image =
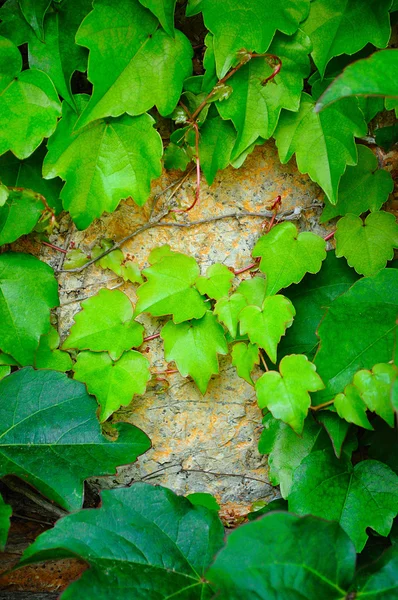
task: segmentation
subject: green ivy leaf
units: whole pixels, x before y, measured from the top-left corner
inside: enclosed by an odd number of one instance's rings
[[[185,496],[189,500],[193,506],[202,506],[210,510],[219,511],[221,507],[219,505],[215,499],[211,494],[207,493],[192,493]]]
[[[374,366],[371,371],[365,370],[358,371],[354,376],[353,383],[369,410],[379,415],[390,427],[394,427],[394,410],[392,402],[392,391],[394,383],[397,378],[397,369],[394,365],[381,363]]]
[[[0,37],[0,63],[1,67],[0,86],[0,112],[2,119],[0,138],[0,155],[10,150],[20,159],[27,158],[40,144],[44,137],[49,137],[54,132],[60,112],[60,102],[53,84],[47,75],[39,71],[30,69],[22,72],[22,58],[18,49],[10,40]]]
[[[4,353],[0,351],[0,365],[19,366],[20,366],[18,363],[11,355],[7,354]]]
[[[342,98],[352,96],[384,96],[398,98],[398,87],[397,83],[398,75],[398,52],[394,49],[389,49],[374,53],[369,57],[355,62],[347,66],[344,70],[328,87],[319,99],[316,106],[315,110],[319,112],[329,105],[337,101]]]
[[[79,248],[74,248],[70,250],[65,254],[65,259],[63,265],[63,269],[68,270],[79,268],[86,264],[89,260],[88,256]]]
[[[10,526],[10,519],[12,514],[12,510],[11,506],[5,503],[3,498],[0,493],[0,551],[3,552],[7,541],[8,533]]]
[[[61,180],[57,178],[49,181],[42,178],[42,170],[43,160],[46,153],[46,148],[43,143],[35,152],[26,159],[22,161],[18,160],[11,152],[9,152],[0,157],[0,180],[6,185],[12,187],[19,187],[28,189],[40,194],[46,199],[47,204],[55,210],[56,214],[60,213],[62,209],[62,205],[60,199],[60,192],[62,185]]]
[[[318,412],[316,417],[318,422],[323,425],[332,443],[333,449],[337,458],[340,458],[344,447],[345,448],[348,443],[349,436],[349,432],[352,431],[352,426],[343,419],[339,417],[337,413],[330,407],[329,408]],[[354,445],[353,450],[357,449],[357,441]]]
[[[250,521],[256,520],[265,514],[275,511],[287,511],[287,501],[282,498],[277,498],[266,504],[261,500],[252,504],[251,509],[253,511],[247,514],[247,519]]]
[[[25,189],[21,191],[16,191],[10,190],[8,197],[4,205],[0,207],[0,245],[2,245],[13,242],[23,235],[29,234],[33,230],[40,218],[45,208],[43,203],[39,195],[29,190]]]
[[[2,416],[0,428],[0,475],[13,474],[26,481],[46,496],[68,510],[75,510],[81,507],[83,498],[83,482],[88,477],[114,473],[116,466],[132,462],[150,447],[149,439],[142,431],[126,423],[118,423],[115,427],[119,434],[116,442],[110,442],[101,433],[96,414],[96,401],[88,395],[83,385],[58,372],[45,370],[35,371],[29,367],[14,373],[0,382],[0,412]]]
[[[94,219],[100,217],[104,211],[114,211],[121,199],[131,196],[138,205],[144,204],[150,192],[150,181],[161,174],[162,143],[159,135],[153,128],[153,119],[147,114],[135,118],[127,115],[107,121],[100,120],[77,133],[73,132],[77,116],[65,102],[63,108],[63,117],[58,125],[56,133],[49,139],[48,152],[43,165],[43,176],[49,179],[59,176],[67,181],[61,192],[64,208],[69,211],[78,228],[83,229],[89,226]],[[81,109],[87,104],[87,96],[75,96],[76,102]]]
[[[358,145],[358,164],[355,166],[348,166],[340,181],[339,190],[339,199],[336,205],[331,204],[325,197],[325,206],[321,218],[322,223],[340,215],[345,215],[351,213],[358,216],[363,213],[369,210],[374,211],[378,211],[387,200],[389,195],[393,191],[394,183],[390,173],[382,169],[378,169],[378,162],[376,157],[370,149],[363,145]]]
[[[292,326],[287,330],[278,347],[278,357],[281,358],[287,354],[298,353],[306,354],[308,358],[312,359],[319,341],[316,332],[318,326],[326,310],[334,299],[346,291],[358,278],[355,272],[344,261],[337,259],[333,251],[328,251],[320,271],[316,275],[307,274],[299,284],[285,290],[285,294],[293,303],[296,310],[296,314]]]
[[[186,8],[186,16],[189,17],[194,16],[200,12],[201,13],[203,0],[188,0]]]
[[[361,49],[369,42],[377,47],[385,47],[388,43],[391,31],[389,14],[390,0],[367,0],[366,4],[359,0],[337,0],[331,4],[328,0],[315,0],[311,5],[311,10],[308,18],[303,25],[304,32],[311,38],[313,48],[312,57],[323,78],[327,64],[332,57],[344,54],[352,55]],[[355,23],[355,35],[353,35],[353,27]]]
[[[393,214],[382,211],[369,213],[364,222],[361,218],[351,214],[347,214],[338,221],[335,235],[336,245],[336,256],[346,258],[349,265],[353,267],[359,273],[367,276],[373,275],[386,266],[387,261],[394,258],[394,248],[398,248],[398,225]]]
[[[379,112],[383,111],[384,107],[384,98],[375,97],[357,96],[358,104],[364,116],[366,122],[369,123]]]
[[[2,184],[0,184],[0,207],[3,207],[6,203],[7,200],[9,196],[9,192],[8,187]]]
[[[71,370],[73,363],[68,353],[58,349],[60,342],[60,338],[58,333],[55,328],[52,327],[48,333],[41,336],[38,348],[35,355],[34,366],[37,369],[51,369],[63,372]]]
[[[210,298],[218,300],[228,295],[231,287],[231,282],[235,275],[223,264],[216,263],[207,268],[206,277],[199,277],[196,282],[196,287],[202,295],[206,295]]]
[[[371,430],[373,429],[366,415],[367,408],[357,388],[354,385],[350,384],[345,387],[344,393],[337,394],[334,400],[334,406],[338,415],[349,423],[355,424],[362,428]]]
[[[0,26],[0,35],[12,41],[16,46],[20,46],[23,44],[28,42],[33,33],[32,29],[25,19],[20,9],[19,0],[7,0],[0,9],[0,17],[1,21]]]
[[[165,150],[163,158],[164,160],[164,166],[167,170],[176,169],[183,171],[185,171],[187,167],[191,160],[187,153],[186,149],[180,147],[174,143],[170,143]]]
[[[229,82],[233,90],[232,96],[216,105],[223,119],[231,119],[238,133],[233,155],[235,159],[260,137],[264,139],[270,138],[276,127],[282,108],[294,111],[299,109],[301,94],[303,87],[303,79],[309,75],[309,54],[311,47],[309,38],[300,29],[292,38],[277,33],[269,49],[269,53],[278,56],[282,62],[283,67],[274,80],[276,84],[270,83],[263,85],[263,81],[272,74],[274,68],[265,58],[253,58],[234,75]]]
[[[204,572],[223,543],[224,529],[216,511],[192,505],[189,499],[176,495],[169,489],[136,482],[132,487],[124,489],[103,490],[101,508],[85,510],[60,519],[52,529],[38,537],[24,554],[20,566],[48,559],[77,556],[89,563],[91,567],[63,593],[63,600],[95,597],[101,600],[113,596],[121,598],[185,598],[191,600],[208,600],[214,593],[204,577]]]
[[[369,567],[359,570],[353,586],[358,592],[357,597],[362,598],[376,599],[383,598],[393,600],[397,594],[398,588],[397,584],[398,566],[398,549],[393,547],[385,551],[378,560],[373,562]]]
[[[292,483],[294,470],[299,466],[303,459],[314,451],[326,448],[330,445],[329,439],[323,428],[310,416],[305,421],[301,436],[297,435],[292,428],[268,413],[263,419],[264,428],[259,441],[258,449],[260,453],[268,455],[269,477],[272,486],[280,485],[281,496],[286,499],[289,495]]]
[[[386,152],[390,152],[392,148],[398,141],[398,123],[394,123],[392,126],[382,127],[378,128],[375,133],[375,140],[377,145],[382,147]]]
[[[225,355],[228,351],[223,329],[211,312],[207,311],[201,319],[196,319],[186,323],[174,324],[171,320],[162,328],[161,337],[164,341],[165,357],[168,362],[174,361],[179,371],[183,377],[191,376],[203,395],[206,392],[211,376],[219,372],[219,368],[217,354]]]
[[[45,15],[48,10],[52,0],[18,0],[21,11],[24,17],[35,33],[39,40],[44,41],[44,33],[43,24]]]
[[[257,366],[260,362],[259,349],[257,345],[249,343],[240,342],[233,345],[232,352],[232,363],[237,369],[238,375],[247,381],[250,385],[254,385],[251,374],[256,364]]]
[[[143,6],[147,8],[157,17],[163,28],[168,34],[172,36],[175,34],[174,23],[174,15],[176,0],[140,0],[140,2]]]
[[[217,116],[206,121],[200,130],[199,147],[200,164],[209,186],[213,183],[218,170],[226,168],[230,162],[232,151],[235,143],[236,135],[235,127],[228,121],[226,121]]]
[[[140,284],[144,283],[139,266],[137,262],[132,260],[125,260],[121,266],[121,275],[125,281],[129,281],[132,283],[136,283]]]
[[[140,346],[143,342],[144,327],[133,319],[133,307],[128,297],[119,290],[102,289],[95,295],[82,302],[82,309],[74,318],[75,322],[63,345],[64,349],[90,350],[96,352],[107,351],[113,360],[119,359],[123,352],[132,348]]]
[[[354,575],[356,556],[354,547],[350,539],[337,523],[332,523],[309,516],[301,518],[291,514],[282,512],[271,512],[260,519],[234,530],[228,536],[226,546],[221,550],[207,573],[207,579],[216,586],[219,592],[216,596],[221,600],[267,600],[304,598],[310,600],[337,600],[345,597]],[[320,543],[322,549],[328,549],[328,553],[320,550]]]
[[[384,269],[374,276],[360,279],[345,293],[335,299],[330,306],[318,330],[321,343],[314,361],[318,372],[326,385],[325,389],[314,397],[314,404],[319,404],[332,398],[351,382],[354,375],[359,369],[371,368],[378,362],[391,360],[394,346],[398,291],[398,271],[394,269]]]
[[[214,309],[214,313],[218,318],[219,321],[225,325],[233,338],[237,338],[240,311],[247,306],[247,302],[243,295],[238,293],[234,293],[228,298],[222,298],[216,302]]]
[[[214,51],[219,79],[223,77],[237,62],[236,58],[238,51],[245,49],[259,53],[263,53],[267,51],[277,30],[288,35],[294,34],[297,30],[300,22],[307,16],[309,9],[309,0],[288,1],[278,5],[269,0],[241,0],[238,7],[235,0],[203,0],[201,7],[205,24],[214,37]]]
[[[10,354],[22,365],[33,364],[36,351],[39,345],[40,336],[48,332],[50,328],[50,309],[59,305],[57,283],[52,270],[49,266],[29,254],[10,253],[0,254],[0,347],[3,352]]]
[[[274,296],[270,296],[266,298],[261,309],[256,306],[247,306],[239,313],[240,331],[241,334],[247,334],[251,343],[256,344],[266,352],[272,362],[276,362],[278,344],[281,338],[285,333],[286,329],[292,325],[295,312],[293,304],[285,296],[279,295]]]
[[[10,366],[3,365],[1,366],[0,367],[0,380],[9,375],[11,371],[11,370]]]
[[[252,252],[253,258],[261,257],[260,270],[267,275],[267,294],[271,295],[292,284],[300,282],[306,273],[317,273],[321,268],[322,262],[326,257],[326,242],[320,237],[311,232],[304,232],[298,233],[297,227],[292,222],[284,222],[273,227],[270,232],[260,238],[257,242]]]
[[[311,402],[309,391],[313,392],[323,389],[324,385],[316,370],[315,366],[303,355],[292,355],[283,357],[279,366],[279,372],[273,371],[268,371],[258,379],[255,385],[259,407],[268,409],[276,419],[279,419],[291,426],[296,433],[301,434],[303,430],[304,424]]]
[[[364,443],[369,446],[368,453],[370,458],[383,462],[389,467],[398,475],[398,453],[390,450],[397,448],[398,440],[398,427],[392,428],[379,418],[375,418],[372,422],[374,426],[374,431],[370,433],[368,432]]]
[[[140,115],[155,105],[162,116],[171,114],[181,95],[183,80],[192,73],[192,48],[188,39],[179,31],[175,31],[175,38],[158,29],[158,20],[136,0],[121,0],[117,5],[107,0],[97,0],[93,10],[84,20],[76,36],[77,43],[88,48],[90,52],[89,59],[88,76],[93,85],[93,95],[75,127],[80,128],[97,119],[108,116],[118,117],[126,112],[131,115]]]
[[[136,315],[147,312],[154,316],[161,316],[171,314],[175,323],[180,323],[194,318],[199,319],[206,313],[207,306],[199,292],[193,287],[200,274],[199,266],[193,258],[179,253],[171,252],[155,262],[150,259],[151,266],[142,271],[147,280],[137,291],[138,300],[135,311]]]
[[[255,277],[241,282],[236,291],[239,294],[243,295],[248,305],[252,305],[257,306],[261,308],[263,304],[267,294],[266,295],[267,282],[265,278],[259,276],[255,276]]]
[[[145,393],[147,383],[151,378],[148,359],[137,351],[129,351],[124,353],[119,360],[115,361],[105,352],[96,353],[85,351],[79,354],[73,367],[75,379],[86,384],[89,393],[95,395],[100,406],[99,420],[103,422],[122,406],[127,406],[132,402],[134,394],[141,395]]]
[[[338,522],[352,540],[357,552],[361,552],[368,538],[366,530],[369,526],[380,535],[388,536],[394,518],[398,511],[398,477],[389,467],[377,461],[370,460],[362,461],[354,467],[347,460],[343,461],[337,459],[332,452],[317,451],[305,458],[294,474],[293,484],[289,499],[289,510],[299,515],[309,514]]]

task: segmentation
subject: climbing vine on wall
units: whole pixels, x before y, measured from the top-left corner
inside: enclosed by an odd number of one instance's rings
[[[265,0],[120,0],[6,0],[0,10],[0,476],[19,476],[68,513],[24,551],[20,566],[51,558],[80,557],[92,567],[63,593],[62,598],[226,598],[307,598],[311,599],[396,598],[398,574],[397,525],[398,502],[397,423],[398,404],[396,335],[398,274],[393,258],[398,244],[398,226],[392,213],[382,209],[394,187],[393,177],[377,163],[377,144],[389,150],[397,140],[392,110],[398,110],[398,52],[391,37],[398,14],[397,1]],[[165,381],[176,373],[193,380],[203,395],[219,369],[218,356],[229,354],[239,376],[253,387],[264,422],[258,451],[268,456],[270,481],[280,487],[281,498],[248,514],[250,523],[234,530],[225,543],[215,500],[179,497],[167,489],[142,483],[102,493],[102,507],[82,511],[86,478],[113,473],[118,466],[133,462],[151,447],[145,432],[112,417],[159,376]],[[248,217],[266,221],[265,230],[253,244],[252,262],[240,270],[213,263],[205,273],[193,257],[174,251],[170,245],[149,249],[145,268],[123,252],[123,243],[153,227],[194,228],[206,222],[190,218],[200,198],[202,175],[211,186],[219,169],[241,166],[256,146],[273,137],[282,163],[292,161],[325,191],[321,223],[336,219],[333,231],[325,237],[297,228],[300,211],[282,211],[280,196],[259,213],[239,211],[215,216],[205,221]],[[56,271],[31,254],[13,251],[12,243],[29,234],[49,247],[63,210],[81,230],[129,196],[140,207],[151,197],[151,182],[160,176],[162,167],[184,171],[173,190],[195,172],[195,193],[186,207],[173,201],[122,240],[103,239],[88,256],[79,248],[67,248],[61,270],[77,273],[96,264],[111,270],[136,290],[135,306],[123,291],[103,289],[83,302],[66,339],[61,342],[53,319],[59,303]],[[159,336],[168,366],[160,375],[141,349]],[[6,544],[12,509],[0,495],[0,548]],[[143,329],[142,314],[162,318],[161,331]],[[375,117],[384,110],[392,124],[382,128]]]

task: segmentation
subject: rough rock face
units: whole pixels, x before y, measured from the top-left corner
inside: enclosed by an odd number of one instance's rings
[[[168,486],[179,493],[206,492],[214,494],[227,511],[246,512],[251,503],[260,498],[270,501],[278,492],[267,481],[267,462],[256,450],[261,427],[261,412],[257,406],[253,388],[238,377],[228,358],[221,358],[220,375],[212,378],[207,393],[203,397],[194,384],[178,374],[169,376],[169,388],[160,381],[150,386],[145,397],[135,397],[130,406],[119,411],[114,418],[130,421],[145,431],[152,440],[152,448],[133,465],[121,468],[117,476],[102,479],[95,483],[100,486],[117,486],[145,477],[147,481]],[[322,191],[305,176],[299,174],[293,162],[281,166],[274,146],[270,143],[255,151],[238,171],[231,168],[219,174],[211,188],[202,183],[200,202],[191,212],[177,216],[177,222],[200,220],[226,213],[245,211],[258,212],[270,207],[278,193],[282,198],[282,212],[297,207],[303,209],[297,225],[302,229],[318,230],[312,205],[322,199]],[[191,228],[158,227],[147,230],[125,244],[122,251],[134,255],[140,266],[145,267],[150,249],[166,243],[174,249],[195,257],[204,273],[210,264],[219,262],[238,269],[251,263],[251,250],[262,231],[262,218],[237,218],[202,224]],[[115,213],[103,217],[85,231],[77,231],[66,216],[61,222],[60,233],[51,240],[65,248],[71,243],[88,253],[102,238],[111,238],[118,242],[149,219],[152,200],[143,209],[128,200],[121,203]],[[111,272],[94,265],[77,274],[60,273],[61,306],[58,312],[58,325],[61,337],[65,337],[79,308],[79,300],[91,296],[103,287],[114,287],[122,282]],[[161,341],[157,339],[148,342],[142,347],[156,371],[162,371],[166,368]],[[193,172],[171,201],[184,206],[191,204],[195,191],[195,175]],[[180,172],[165,173],[153,188],[153,196],[180,177]],[[142,320],[148,336],[159,331],[161,321],[144,316]],[[61,256],[46,248],[41,257],[58,267]],[[169,203],[169,190],[157,202],[154,215]],[[119,287],[135,301],[135,286],[127,282]],[[234,283],[251,276],[244,272]]]

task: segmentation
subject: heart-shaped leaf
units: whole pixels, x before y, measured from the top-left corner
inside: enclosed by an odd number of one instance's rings
[[[358,391],[354,385],[350,384],[345,387],[344,393],[338,394],[334,400],[334,406],[338,415],[349,423],[355,424],[363,428],[371,430],[373,429],[366,415],[367,408]]]
[[[17,190],[10,190],[6,201],[0,208],[0,245],[2,245],[13,242],[23,235],[29,234],[33,230],[43,213],[45,207],[39,194],[26,189]]]
[[[127,423],[118,423],[115,427],[119,435],[113,443],[102,435],[96,415],[96,401],[88,395],[84,386],[61,373],[47,370],[35,371],[29,367],[14,373],[0,382],[0,476],[11,474],[16,475],[68,510],[75,510],[81,507],[83,498],[83,482],[88,477],[115,473],[116,466],[133,462],[150,447],[150,441],[142,431]]]
[[[234,293],[229,298],[225,297],[217,301],[214,308],[214,314],[217,315],[219,321],[225,325],[233,338],[236,338],[238,330],[239,316],[243,308],[247,307],[247,302],[243,295],[238,293]]]
[[[199,147],[200,164],[209,186],[213,183],[218,170],[224,169],[229,165],[236,138],[236,132],[234,127],[230,121],[224,120],[217,116],[206,121],[200,130]]]
[[[35,355],[34,366],[37,369],[51,369],[63,372],[71,370],[73,364],[70,356],[68,353],[58,349],[60,342],[60,337],[57,331],[54,327],[51,327],[49,332],[41,336],[38,348]]]
[[[235,275],[223,264],[216,263],[207,268],[206,277],[199,277],[196,282],[196,287],[202,295],[206,295],[210,298],[217,300],[226,296],[227,296],[231,287],[231,282]]]
[[[252,278],[241,282],[236,291],[238,293],[244,296],[248,305],[252,305],[257,306],[261,308],[266,297],[266,293],[267,283],[266,279],[260,276],[256,276]]]
[[[365,370],[358,371],[354,376],[353,383],[358,390],[362,398],[369,410],[379,415],[390,427],[394,427],[394,409],[392,401],[393,387],[397,379],[397,375],[398,371],[396,365],[380,363],[374,366],[371,371]]]
[[[249,343],[240,342],[233,345],[232,352],[232,363],[237,369],[238,375],[247,381],[250,385],[254,385],[251,375],[251,373],[256,365],[260,363],[259,349],[257,345]]]

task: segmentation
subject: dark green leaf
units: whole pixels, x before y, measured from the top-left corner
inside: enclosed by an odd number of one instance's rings
[[[98,600],[105,600],[110,598],[144,600],[157,600],[175,597],[182,600],[209,600],[214,593],[204,578],[204,572],[215,554],[222,546],[224,531],[216,511],[193,505],[187,498],[176,496],[171,490],[142,483],[136,483],[130,488],[103,491],[101,507],[70,515],[58,521],[54,528],[38,537],[25,553],[20,564],[26,564],[49,559],[78,556],[90,564],[90,569],[63,593],[63,600],[94,597]]]
[[[175,144],[174,143],[170,143],[165,150],[164,155],[164,165],[166,169],[178,169],[184,172],[191,159],[187,153],[185,148],[182,148]]]
[[[398,594],[398,548],[394,547],[383,553],[379,559],[368,567],[362,569],[358,572],[352,588],[358,591],[356,598],[365,598],[368,600],[394,600]]]
[[[114,473],[116,466],[132,462],[150,447],[149,439],[142,431],[126,423],[118,423],[115,427],[119,434],[115,442],[108,441],[101,433],[96,414],[96,401],[88,395],[84,386],[61,373],[47,370],[35,371],[29,367],[18,371],[0,382],[0,475],[12,474],[20,477],[68,510],[76,510],[82,506],[84,480],[89,477]]]
[[[287,501],[281,498],[278,498],[266,504],[260,508],[255,508],[254,511],[252,505],[252,512],[248,513],[247,518],[249,521],[253,521],[261,517],[265,514],[276,511],[287,511],[288,505]]]
[[[331,440],[336,457],[340,459],[343,448],[346,449],[346,444],[348,444],[350,428],[352,432],[352,427],[349,423],[338,416],[336,412],[329,408],[329,409],[320,411],[316,414],[316,418],[319,423],[322,424]],[[356,437],[354,440],[352,450],[355,450],[357,446]],[[350,451],[346,453],[350,456]]]
[[[29,190],[14,191],[10,190],[8,197],[4,205],[0,207],[0,245],[2,245],[13,242],[23,235],[28,234],[33,230],[40,218],[45,208],[43,203],[39,195]]]
[[[12,510],[11,506],[5,503],[1,494],[0,495],[0,552],[3,552],[7,541],[8,533],[10,526],[10,518],[12,514]]]
[[[233,126],[229,121],[225,121],[218,116],[212,119],[208,118],[200,130],[199,149],[200,163],[207,182],[210,186],[213,183],[218,170],[226,168],[230,162],[232,150],[234,146],[236,137],[236,132]]]
[[[398,454],[395,450],[398,446],[398,427],[390,428],[385,422],[380,419],[374,419],[372,423],[374,427],[374,432],[368,433],[365,439],[365,443],[370,445],[368,452],[369,456],[374,459],[382,462],[388,465],[398,476]]]
[[[44,37],[43,24],[45,15],[51,3],[51,0],[18,0],[19,5],[22,13],[27,22],[32,28],[38,38],[42,41],[44,41]]]
[[[395,125],[379,128],[376,130],[375,135],[376,144],[381,147],[388,152],[389,152],[394,145],[398,142],[398,124],[393,124]]]

